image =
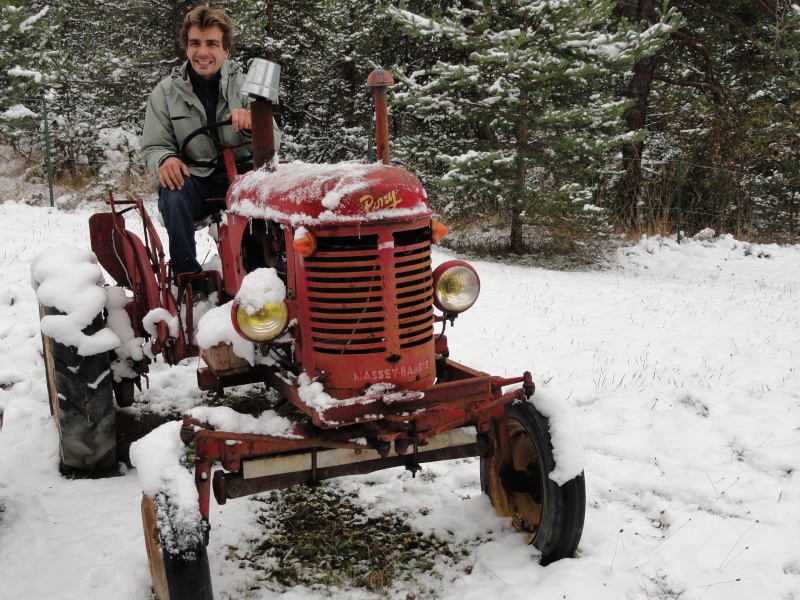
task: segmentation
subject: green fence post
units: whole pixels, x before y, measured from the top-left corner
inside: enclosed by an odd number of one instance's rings
[[[46,91],[43,97],[44,134],[45,135],[46,157],[46,161],[48,177],[48,181],[50,202],[50,206],[54,208],[54,202],[53,179],[51,158],[48,114],[47,110]]]
[[[677,160],[677,173],[676,177],[677,181],[676,198],[676,217],[677,239],[677,243],[680,244],[681,240],[681,216],[682,198],[681,161]]]

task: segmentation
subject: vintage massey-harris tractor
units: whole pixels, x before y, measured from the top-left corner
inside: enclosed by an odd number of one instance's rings
[[[48,385],[61,439],[62,465],[91,471],[114,465],[114,396],[120,405],[130,404],[151,360],[160,355],[170,365],[199,354],[198,382],[203,391],[261,382],[297,408],[302,416],[283,432],[230,431],[192,413],[183,417],[179,438],[192,448],[197,519],[188,519],[169,488],[146,491],[141,507],[154,590],[159,599],[213,598],[206,548],[211,491],[219,503],[269,490],[399,466],[416,472],[424,462],[480,456],[480,483],[498,513],[526,533],[545,564],[574,555],[583,529],[586,490],[582,471],[554,480],[559,452],[554,451],[547,411],[536,410],[533,379],[529,371],[512,378],[495,377],[452,361],[443,327],[476,302],[480,285],[476,271],[464,261],[450,260],[433,269],[431,248],[447,231],[429,209],[424,188],[413,174],[389,164],[386,89],[393,82],[387,71],[375,70],[367,79],[375,97],[377,163],[314,164],[277,162],[273,142],[273,104],[277,99],[279,67],[271,62],[255,60],[242,93],[251,94],[253,171],[239,176],[231,147],[216,141],[233,182],[226,198],[227,209],[213,226],[221,267],[173,283],[158,234],[140,200],[109,201],[110,211],[89,218],[92,253],[81,254],[91,267],[96,259],[117,284],[105,287],[107,300],[98,313],[78,324],[88,336],[109,327],[120,333],[117,347],[78,347],[54,323],[74,309],[59,303],[51,288],[53,262],[38,261],[32,266],[34,286],[39,290]],[[199,345],[192,293],[200,280],[210,283],[231,327],[250,350],[244,353],[224,337]],[[192,164],[191,143],[209,143],[221,123],[197,131],[180,149],[185,161]],[[140,220],[143,239],[125,227],[127,213]],[[144,342],[145,352],[130,351],[131,340]]]

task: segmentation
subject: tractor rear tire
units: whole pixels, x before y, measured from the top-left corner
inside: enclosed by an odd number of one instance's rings
[[[76,471],[98,473],[116,466],[116,445],[115,414],[109,356],[106,352],[88,356],[80,356],[75,347],[65,345],[42,333],[43,351],[51,413],[55,419],[59,435],[62,470],[66,472]],[[104,328],[102,314],[98,314],[93,321],[84,331],[88,336]],[[40,305],[40,316],[62,314],[57,309]]]
[[[145,494],[141,506],[145,541],[153,589],[157,600],[213,600],[211,577],[206,546],[200,540],[190,548],[174,554],[164,549],[159,532],[158,523],[169,519],[168,512],[150,496]],[[199,540],[203,539],[203,535],[198,535]]]
[[[513,472],[501,473],[499,452],[495,435],[490,441],[491,456],[481,458],[481,488],[489,497],[499,516],[511,518],[516,529],[529,534],[529,542],[541,552],[540,564],[544,566],[560,559],[574,556],[583,530],[586,503],[584,472],[560,486],[547,476],[556,467],[549,430],[549,422],[529,401],[506,406],[506,412],[513,465]]]

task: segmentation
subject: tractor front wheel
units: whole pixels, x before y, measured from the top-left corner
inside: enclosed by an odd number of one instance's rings
[[[112,386],[112,377],[108,353],[104,352],[95,355],[81,356],[75,347],[65,345],[42,333],[44,359],[51,412],[55,419],[59,434],[62,469],[69,471],[101,472],[116,465],[116,444],[115,413]],[[102,314],[98,314],[93,321],[84,331],[89,336],[104,327]],[[62,314],[54,308],[40,305],[40,316]]]
[[[491,456],[481,459],[481,488],[489,497],[498,515],[511,518],[516,529],[529,534],[529,540],[541,553],[540,564],[546,565],[560,559],[573,556],[579,543],[584,523],[585,507],[585,481],[583,473],[560,486],[547,476],[556,466],[547,418],[537,411],[530,402],[521,402],[506,407],[506,418],[512,465],[503,470],[496,435],[491,436]]]
[[[207,553],[201,532],[195,532],[197,541],[178,551],[171,552],[166,548],[184,544],[168,543],[162,539],[159,530],[159,522],[166,531],[174,531],[169,522],[170,516],[166,501],[157,503],[151,496],[144,494],[141,506],[145,541],[153,588],[157,600],[213,600],[211,578]]]

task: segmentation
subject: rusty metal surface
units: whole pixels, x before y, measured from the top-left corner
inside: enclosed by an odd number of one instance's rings
[[[217,471],[214,478],[214,491],[217,502],[221,504],[226,500],[301,484],[310,484],[340,476],[371,473],[383,469],[401,466],[414,470],[422,463],[477,456],[481,454],[479,443],[446,448],[420,454],[415,458],[413,454],[399,455],[355,463],[318,468],[315,473],[311,469],[278,475],[246,479],[238,475],[227,474]]]
[[[387,93],[386,87],[382,86],[375,86],[373,91],[375,107],[376,135],[376,145],[377,157],[384,165],[388,165],[390,161],[389,155]]]
[[[377,159],[386,165],[389,165],[389,146],[387,92],[387,88],[394,84],[393,78],[389,72],[383,69],[375,69],[369,75],[366,83],[367,87],[373,89],[373,94],[375,110],[376,139]]]
[[[451,381],[434,385],[420,390],[390,394],[379,393],[342,400],[334,405],[323,408],[308,403],[300,397],[298,388],[287,380],[287,375],[266,366],[258,366],[244,372],[218,377],[208,368],[198,369],[198,382],[201,389],[212,390],[233,385],[242,385],[248,383],[263,382],[286,398],[311,418],[314,425],[322,429],[334,429],[354,424],[361,424],[383,420],[424,421],[427,425],[432,419],[448,425],[444,428],[454,427],[453,423],[460,421],[464,423],[501,405],[523,396],[521,389],[502,396],[492,386],[492,377],[448,359],[446,363],[451,373]],[[434,410],[427,415],[423,413],[411,414],[421,409]]]
[[[384,69],[379,68],[372,71],[368,76],[366,84],[367,88],[378,87],[386,87],[394,85],[394,80],[390,72]]]
[[[222,142],[222,156],[226,171],[229,181],[233,181],[237,176],[238,172],[231,144],[227,142]]]
[[[90,216],[89,223],[92,248],[101,264],[120,284],[127,285],[134,293],[130,309],[132,325],[137,336],[146,335],[142,322],[146,314],[154,308],[162,307],[176,315],[175,303],[166,285],[167,276],[163,252],[158,236],[140,200],[128,201],[130,208],[118,212],[113,196],[109,194],[110,213],[100,213]],[[122,212],[133,210],[142,219],[146,242],[125,228],[125,221]],[[160,323],[157,329],[157,335],[152,341],[153,353],[159,353],[169,338],[166,323]]]
[[[491,385],[491,376],[449,361],[456,380],[429,388],[407,403],[387,404],[383,396],[377,396],[359,404],[343,402],[338,409],[342,415],[347,414],[349,420],[336,426],[322,419],[318,411],[301,401],[297,388],[269,368],[264,371],[265,381],[294,403],[311,413],[312,421],[297,424],[294,429],[280,436],[235,433],[206,429],[203,423],[186,416],[182,430],[183,443],[195,442],[195,479],[199,494],[201,514],[208,519],[211,488],[211,465],[219,460],[226,471],[240,472],[244,460],[327,448],[374,449],[385,458],[320,468],[312,460],[312,468],[297,472],[271,476],[267,479],[257,477],[258,483],[237,483],[236,494],[243,495],[256,488],[260,491],[301,483],[352,473],[360,473],[400,465],[413,468],[417,456],[405,453],[412,447],[456,427],[474,425],[479,433],[489,433],[493,422],[499,433],[497,457],[504,466],[512,462],[504,416],[505,404],[525,398],[525,388],[519,388],[505,394]],[[218,494],[226,495],[226,476],[218,474],[215,484]],[[446,458],[452,458],[452,448],[433,451]],[[371,414],[379,404],[388,414]],[[392,441],[399,456],[389,458]],[[470,443],[469,456],[475,456],[479,450]]]
[[[275,153],[274,139],[273,108],[272,103],[262,98],[254,98],[250,105],[252,117],[252,138],[253,160],[254,168],[257,170],[264,166],[272,163]]]
[[[521,531],[526,531],[534,534],[538,532],[542,517],[544,505],[544,488],[547,475],[543,470],[540,458],[535,445],[524,425],[515,419],[507,418],[512,463],[514,472],[524,475],[521,490],[507,491],[508,501],[511,514],[515,527]]]
[[[431,258],[429,218],[406,223],[363,225],[357,228],[345,227],[317,232],[318,249],[314,256],[296,262],[297,289],[303,290],[297,298],[299,338],[298,351],[301,364],[307,373],[326,373],[323,382],[327,394],[342,400],[361,396],[369,386],[377,384],[391,385],[403,392],[425,389],[432,385],[435,377],[433,315],[431,300]]]
[[[363,448],[313,449],[309,452],[302,452],[242,461],[242,474],[245,479],[276,475],[310,469],[314,466],[321,468],[369,461],[381,458],[379,450]],[[427,454],[442,449],[475,444],[477,435],[473,428],[456,428],[430,438],[426,441],[413,440],[408,438],[394,440],[394,452],[398,455],[405,455],[412,450],[420,454]]]
[[[164,308],[172,315],[180,316],[172,290],[164,252],[158,233],[144,206],[141,197],[118,202],[109,191],[107,202],[112,210],[108,213],[98,213],[91,216],[89,222],[91,245],[100,263],[119,284],[127,286],[133,293],[133,299],[126,305],[136,337],[150,337],[143,327],[143,319],[153,308]],[[163,353],[164,357],[171,365],[191,356],[196,356],[200,350],[181,335],[176,340],[170,337],[167,324],[164,320],[158,322],[156,336],[151,338],[151,349],[154,354]],[[141,219],[143,234],[141,238],[127,229],[124,215],[129,212]],[[186,309],[191,322],[191,303]],[[142,373],[147,371],[144,361],[140,368]]]

